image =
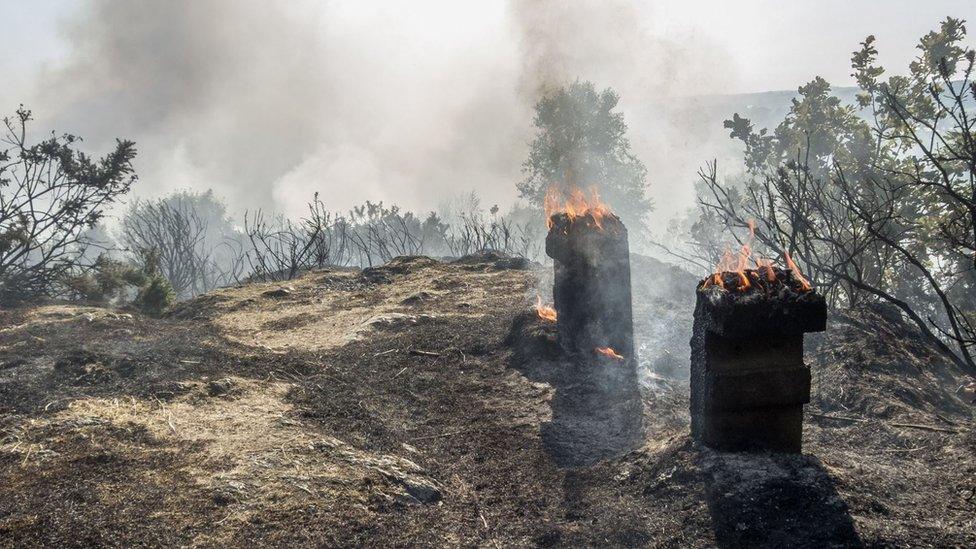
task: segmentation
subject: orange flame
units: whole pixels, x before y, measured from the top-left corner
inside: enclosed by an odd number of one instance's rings
[[[588,214],[592,217],[597,228],[602,229],[602,221],[604,217],[611,214],[609,207],[602,201],[595,187],[590,187],[587,194],[574,186],[568,193],[554,185],[550,185],[544,198],[544,208],[548,228],[552,227],[552,215],[559,213],[565,213],[571,221]]]
[[[771,283],[776,281],[776,274],[772,260],[764,257],[753,257],[752,244],[755,238],[755,220],[749,220],[747,224],[749,229],[749,235],[741,246],[738,252],[734,253],[730,248],[726,248],[716,267],[716,271],[704,281],[703,288],[715,286],[728,290],[723,279],[723,273],[734,273],[738,280],[734,289],[740,291],[747,291],[753,284],[747,271],[753,263],[756,271],[749,271],[756,281],[761,276]],[[802,276],[800,271],[788,253],[784,251],[785,261],[794,274],[801,287],[800,291],[811,291],[812,287],[808,280]]]
[[[556,322],[557,318],[557,312],[553,307],[543,304],[541,297],[537,295],[535,309],[540,319],[549,322]]]
[[[613,348],[609,347],[595,347],[595,352],[614,359],[623,361],[624,357],[616,352]]]
[[[810,291],[812,288],[808,280],[804,277],[799,269],[792,259],[789,253],[784,250],[784,256],[789,269],[791,270],[796,279],[800,282],[802,291]]]
[[[749,220],[748,225],[750,234],[737,253],[733,253],[730,248],[726,248],[718,263],[716,270],[712,277],[706,280],[704,287],[709,287],[715,285],[724,289],[725,285],[720,274],[726,272],[735,272],[738,278],[738,283],[736,288],[740,291],[745,291],[751,287],[751,283],[745,271],[753,261],[752,254],[752,243],[755,237],[755,224],[754,220]]]

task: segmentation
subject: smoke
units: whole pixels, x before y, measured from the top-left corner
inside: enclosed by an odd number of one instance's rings
[[[600,88],[610,86],[619,93],[633,151],[649,168],[649,193],[658,207],[648,226],[660,230],[673,215],[692,204],[697,169],[707,159],[729,155],[728,139],[721,127],[721,115],[703,108],[703,95],[721,93],[732,81],[731,62],[705,38],[679,32],[657,33],[650,26],[655,17],[653,4],[615,0],[566,2],[536,0],[517,4],[514,9],[523,44],[521,91],[532,98],[579,78],[593,81]]]
[[[545,89],[579,78],[615,88],[621,95],[634,152],[647,164],[660,221],[673,209],[689,205],[695,168],[709,156],[701,135],[723,135],[709,124],[706,132],[687,96],[721,91],[731,76],[719,68],[728,65],[701,37],[657,33],[647,25],[654,18],[653,7],[622,1],[538,1],[477,5],[445,1],[375,7],[304,0],[269,2],[250,0],[168,1],[91,0],[63,23],[68,55],[39,75],[28,103],[38,116],[38,126],[81,134],[91,150],[105,150],[115,137],[133,138],[139,147],[137,195],[155,196],[178,189],[213,189],[234,211],[262,206],[296,215],[316,190],[330,207],[341,211],[364,200],[383,200],[421,211],[436,209],[440,201],[475,189],[487,204],[511,204],[532,133],[532,104]]]
[[[679,35],[661,36],[654,33],[648,25],[654,16],[653,5],[620,0],[563,2],[555,0],[531,0],[514,4],[512,10],[521,39],[523,90],[536,97],[551,87],[562,86],[578,78],[589,80],[603,86],[612,86],[634,105],[653,99],[701,92],[710,88],[721,90],[721,75],[715,72],[722,60],[706,58],[707,46],[692,37]]]

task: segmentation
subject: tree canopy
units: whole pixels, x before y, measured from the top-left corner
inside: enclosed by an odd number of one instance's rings
[[[565,192],[574,188],[586,189],[593,187],[599,192],[602,199],[626,222],[635,228],[644,226],[644,217],[653,210],[651,201],[647,196],[647,167],[631,152],[623,114],[616,110],[620,98],[610,87],[599,93],[591,82],[577,81],[568,86],[557,89],[545,95],[535,106],[534,124],[538,131],[523,167],[524,178],[517,186],[521,196],[540,206],[548,189],[552,186]]]
[[[963,20],[948,18],[938,28],[922,37],[917,47],[919,53],[905,74],[882,79],[885,69],[878,64],[874,36],[868,36],[851,56],[852,75],[860,88],[855,105],[845,105],[830,93],[830,86],[820,77],[799,88],[788,115],[772,132],[754,129],[750,121],[736,114],[724,124],[745,146],[745,181],[732,185],[718,182],[714,163],[702,171],[701,216],[691,235],[700,249],[713,248],[705,223],[717,223],[740,231],[756,219],[756,239],[771,251],[799,255],[822,293],[836,306],[858,306],[878,301],[897,308],[936,344],[972,373],[976,373],[976,115],[976,84],[973,80],[976,51],[965,45],[966,28]]]

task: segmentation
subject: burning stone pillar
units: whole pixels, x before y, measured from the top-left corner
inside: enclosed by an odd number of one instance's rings
[[[554,261],[554,278],[553,295],[555,308],[558,312],[557,325],[559,342],[567,353],[593,354],[596,349],[610,349],[631,362],[634,358],[633,329],[629,252],[626,227],[612,213],[595,217],[590,212],[576,217],[560,212],[550,217],[551,225],[546,241],[546,252]]]
[[[803,360],[803,333],[825,331],[826,305],[822,296],[811,290],[804,280],[789,271],[766,266],[763,273],[754,270],[713,276],[699,283],[694,320],[691,372],[691,428],[693,437],[708,446],[725,451],[743,451],[762,450],[797,453],[801,452],[802,406],[810,401],[810,372]]]
[[[546,241],[546,253],[554,259],[554,305],[558,314],[556,322],[558,342],[568,360],[557,384],[553,405],[553,421],[544,429],[543,436],[561,464],[574,465],[586,464],[631,450],[642,441],[642,409],[636,369],[637,363],[634,349],[629,252],[626,228],[615,215],[600,210],[588,210],[578,215],[559,213],[550,216],[550,229]]]

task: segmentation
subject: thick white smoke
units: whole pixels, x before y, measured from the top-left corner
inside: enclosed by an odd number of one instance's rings
[[[141,179],[134,193],[148,197],[180,188],[210,188],[230,202],[231,211],[260,206],[297,214],[316,190],[329,206],[341,210],[367,199],[395,202],[414,210],[432,210],[445,199],[475,189],[486,203],[511,203],[532,132],[532,104],[545,88],[580,78],[615,88],[621,95],[635,153],[649,166],[652,193],[663,221],[674,207],[689,205],[695,168],[711,155],[703,138],[725,140],[712,115],[706,127],[694,103],[678,97],[721,91],[729,76],[720,69],[728,63],[703,38],[651,32],[653,7],[622,1],[528,1],[509,4],[440,2],[391,3],[385,7],[311,1],[269,2],[252,0],[160,1],[90,0],[65,21],[68,56],[44,72],[25,101],[38,114],[38,126],[82,134],[91,150],[104,150],[117,135],[136,140],[140,150],[137,166]]]
[[[722,114],[703,108],[709,101],[701,95],[721,93],[732,81],[731,62],[705,37],[675,33],[661,34],[653,31],[650,24],[654,17],[654,4],[618,0],[562,2],[554,0],[534,0],[512,4],[515,22],[521,37],[521,93],[533,101],[550,88],[564,85],[578,78],[593,81],[598,88],[612,87],[620,94],[633,151],[648,167],[649,194],[658,207],[648,226],[660,230],[676,212],[692,205],[697,168],[707,159],[727,155],[734,150],[721,126]]]

